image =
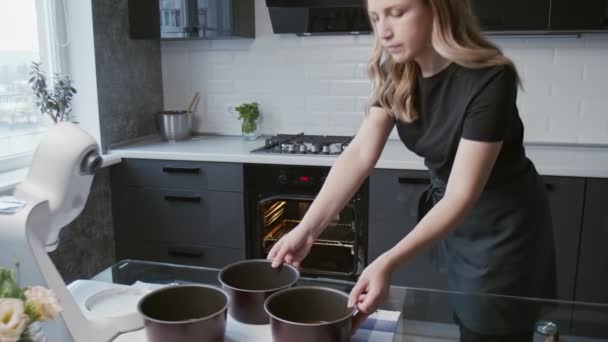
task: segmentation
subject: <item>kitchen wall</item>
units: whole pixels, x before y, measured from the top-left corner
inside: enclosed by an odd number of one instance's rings
[[[371,86],[366,74],[366,62],[373,43],[372,36],[299,37],[273,34],[264,0],[256,0],[256,38],[251,40],[183,41],[162,42],[163,93],[166,107],[185,108],[194,92],[201,91],[203,99],[196,110],[196,127],[197,131],[239,135],[240,127],[235,114],[227,109],[243,101],[259,101],[264,116],[263,129],[265,133],[293,133],[303,131],[312,134],[354,134],[364,113],[364,105]],[[548,142],[594,144],[608,144],[608,94],[605,90],[608,77],[608,34],[574,37],[491,37],[516,64],[523,78],[525,90],[520,93],[519,100],[520,111],[526,126],[525,139],[529,142]]]
[[[99,115],[100,141],[105,150],[111,144],[155,133],[154,114],[163,108],[160,48],[158,41],[140,41],[130,40],[128,34],[128,13],[126,0],[91,0],[92,8],[95,64],[96,89],[88,92],[96,95]],[[61,242],[57,250],[50,255],[67,284],[77,278],[88,278],[116,262],[111,205],[110,178],[108,168],[96,174],[86,206],[81,215],[60,233]],[[70,3],[72,16],[78,19],[76,9],[83,5],[79,0],[72,0],[79,3]],[[78,60],[72,61],[78,67]],[[91,116],[84,119],[91,122]]]

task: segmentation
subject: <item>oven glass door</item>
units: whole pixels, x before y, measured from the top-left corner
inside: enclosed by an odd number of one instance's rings
[[[359,247],[360,242],[358,216],[355,206],[349,204],[336,216],[317,239],[308,255],[301,264],[301,269],[304,273],[324,275],[350,276],[356,273],[359,265],[364,260]],[[258,208],[261,227],[263,256],[266,257],[270,250],[278,240],[298,225],[312,203],[314,197],[290,195],[286,196],[273,196],[259,201]]]

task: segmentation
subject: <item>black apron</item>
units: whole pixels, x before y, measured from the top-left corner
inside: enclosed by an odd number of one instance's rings
[[[532,330],[538,314],[538,305],[528,301],[489,295],[490,294],[523,297],[554,298],[556,289],[553,235],[548,202],[544,185],[532,163],[528,161],[528,168],[523,174],[510,182],[486,188],[475,205],[464,219],[435,249],[434,253],[442,255],[448,271],[448,280],[451,291],[462,293],[450,295],[450,302],[459,321],[468,329],[481,334],[506,334]],[[447,182],[431,174],[431,184],[419,198],[419,220],[443,197]]]

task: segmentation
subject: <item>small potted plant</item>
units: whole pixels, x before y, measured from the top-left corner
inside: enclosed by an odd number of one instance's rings
[[[52,291],[40,286],[28,287],[22,289],[19,285],[14,271],[0,267],[0,341],[37,342],[46,341],[46,337],[39,323],[41,321],[49,321],[57,318],[62,309],[55,294]]]
[[[244,103],[234,108],[238,113],[238,119],[242,121],[241,128],[243,136],[248,140],[255,140],[259,135],[259,117],[260,119],[259,104],[256,102],[249,103]]]
[[[71,100],[77,91],[72,86],[72,82],[68,77],[58,73],[55,74],[53,86],[52,90],[48,88],[46,74],[40,68],[41,64],[33,62],[29,82],[36,96],[36,103],[42,115],[47,115],[56,123],[63,121],[70,121],[73,119],[72,114]]]

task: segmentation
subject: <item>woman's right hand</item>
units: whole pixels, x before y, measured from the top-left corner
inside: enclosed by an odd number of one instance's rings
[[[277,267],[284,263],[292,264],[295,268],[299,267],[302,261],[308,254],[316,238],[311,232],[300,226],[297,226],[279,240],[277,241],[268,254],[268,259],[273,259],[272,267]]]

